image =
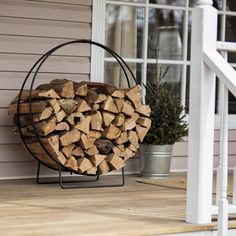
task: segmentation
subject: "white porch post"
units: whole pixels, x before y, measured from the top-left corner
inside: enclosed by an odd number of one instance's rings
[[[192,29],[191,50],[191,74],[190,87],[189,136],[188,167],[187,188],[187,204],[186,221],[195,224],[202,224],[211,222],[212,200],[212,187],[213,165],[214,121],[215,95],[215,76],[208,67],[204,64],[203,57],[203,52],[205,48],[216,50],[217,16],[217,11],[212,6],[212,0],[200,0],[197,7],[193,11]]]

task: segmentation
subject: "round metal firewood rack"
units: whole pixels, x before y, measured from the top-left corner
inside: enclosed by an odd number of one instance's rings
[[[83,43],[97,46],[103,49],[112,55],[116,60],[119,64],[124,73],[127,83],[127,84],[130,89],[130,83],[129,78],[127,74],[127,69],[135,83],[138,84],[136,79],[133,73],[127,64],[119,55],[109,48],[104,45],[97,42],[86,39],[79,39],[67,42],[66,42],[54,47],[41,56],[34,64],[29,71],[27,75],[22,84],[19,94],[17,102],[17,126],[19,133],[21,139],[24,145],[30,154],[38,161],[37,178],[37,183],[40,184],[59,183],[62,189],[69,188],[83,188],[106,187],[114,187],[123,186],[125,182],[124,169],[122,167],[121,174],[121,183],[109,184],[92,184],[85,185],[80,183],[84,182],[98,182],[100,174],[97,172],[95,175],[91,174],[81,173],[77,171],[72,170],[67,167],[63,165],[55,158],[51,155],[44,145],[40,138],[33,120],[32,105],[32,93],[34,85],[36,78],[40,69],[49,57],[55,52],[65,46],[75,44],[79,44]],[[31,149],[29,148],[21,129],[20,110],[20,103],[22,94],[26,84],[32,74],[33,74],[32,79],[29,90],[29,115],[35,137],[43,150],[52,161],[55,162],[57,167],[53,167],[39,160],[37,156],[33,153]],[[58,181],[40,181],[40,175],[41,165],[43,165],[58,172]],[[72,174],[83,175],[94,177],[91,179],[84,179],[68,181],[64,181],[62,176],[62,172],[68,172]]]

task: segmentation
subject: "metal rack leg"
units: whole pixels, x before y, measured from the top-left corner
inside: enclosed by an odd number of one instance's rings
[[[57,184],[59,183],[61,188],[63,189],[67,189],[86,188],[94,188],[113,187],[119,187],[124,186],[125,182],[125,179],[124,168],[122,168],[121,181],[120,183],[112,184],[105,184],[87,185],[83,185],[83,183],[89,183],[96,182],[98,181],[100,176],[98,175],[97,174],[95,179],[77,180],[75,180],[63,181],[62,171],[63,171],[61,167],[59,167],[58,172],[59,176],[57,181],[40,181],[40,166],[41,166],[40,162],[38,162],[37,175],[37,183],[40,184]]]

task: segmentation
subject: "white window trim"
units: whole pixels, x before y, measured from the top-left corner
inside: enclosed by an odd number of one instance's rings
[[[176,6],[170,6],[160,5],[145,3],[139,3],[118,1],[106,0],[93,0],[92,27],[92,40],[100,43],[105,45],[105,30],[106,4],[110,3],[118,5],[123,4],[121,5],[144,7],[145,9],[145,18],[148,19],[149,11],[148,12],[149,7],[156,8],[168,9],[185,10],[187,9],[192,10],[189,6],[189,0],[186,0],[186,4],[184,7]],[[115,59],[111,57],[104,57],[104,50],[92,45],[91,50],[91,81],[104,82],[104,62],[115,62]],[[131,63],[140,63],[142,66],[142,83],[146,83],[147,64],[155,64],[157,60],[147,58],[147,47],[148,27],[148,22],[146,19],[145,21],[143,33],[143,58],[123,58],[126,62]],[[158,60],[159,65],[160,64],[183,65],[183,70],[181,84],[181,101],[183,105],[185,105],[186,95],[186,75],[187,67],[190,63],[187,58],[187,45],[183,45],[183,60],[179,61],[167,60],[162,59]],[[227,11],[225,5],[223,5],[223,9],[219,11],[219,15],[223,15],[223,27],[221,38],[222,42],[224,40],[225,24],[225,15],[236,15],[236,12]],[[189,11],[185,11],[185,15],[183,25],[184,29],[183,36],[183,40],[184,44],[187,44],[188,38],[188,23]],[[229,129],[236,129],[236,115],[229,115]],[[217,113],[215,116],[215,127],[217,130],[220,126],[219,116]],[[218,114],[220,111],[220,104],[218,104]],[[186,119],[188,122],[188,115],[186,115]]]

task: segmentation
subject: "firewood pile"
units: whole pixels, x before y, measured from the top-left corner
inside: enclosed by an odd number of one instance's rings
[[[16,126],[16,132],[19,133],[19,127],[29,150],[33,153],[36,158],[49,167],[56,168],[60,165],[76,173],[96,175],[94,174],[103,174],[113,170],[117,170],[125,166],[125,162],[135,155],[139,147],[139,143],[142,142],[151,125],[151,121],[149,117],[151,112],[149,106],[141,103],[141,89],[140,84],[130,89],[119,89],[113,86],[101,83],[83,82],[79,83],[64,79],[56,79],[47,84],[43,84],[39,86],[31,92],[31,110],[29,107],[29,90],[23,90],[20,99],[19,113],[17,113],[17,104],[19,95],[14,98],[9,106],[9,114],[14,115],[14,122]]]

